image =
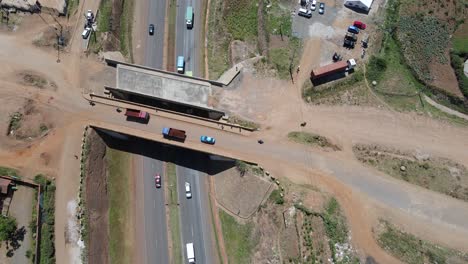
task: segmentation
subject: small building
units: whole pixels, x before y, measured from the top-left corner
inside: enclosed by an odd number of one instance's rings
[[[369,11],[373,2],[373,0],[345,0],[345,1],[344,5],[350,8],[355,9],[360,9],[364,11]]]
[[[3,178],[0,178],[0,195],[4,196],[8,195],[9,188],[12,182],[11,180]]]

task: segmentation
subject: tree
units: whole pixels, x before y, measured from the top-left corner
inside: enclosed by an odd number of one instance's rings
[[[17,229],[17,224],[16,219],[10,216],[0,216],[0,242],[5,241],[12,240]]]

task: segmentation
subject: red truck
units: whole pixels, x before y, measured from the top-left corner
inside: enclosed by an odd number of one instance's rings
[[[149,118],[149,113],[148,113],[144,111],[137,110],[131,109],[127,109],[125,113],[125,116],[127,116],[127,118],[131,119],[140,120],[138,121],[148,122]]]
[[[356,63],[354,59],[349,59],[351,60],[344,61],[340,61],[327,65],[312,70],[311,74],[311,78],[313,79],[317,79],[331,74],[334,73],[351,69],[355,67]]]
[[[171,128],[166,128],[166,127],[162,129],[162,133],[165,138],[172,139],[184,142],[186,138],[186,132],[182,130]]]

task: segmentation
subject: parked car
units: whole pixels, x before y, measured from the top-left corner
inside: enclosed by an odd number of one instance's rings
[[[207,136],[201,136],[200,139],[202,143],[204,143],[214,145],[215,143],[215,138]]]
[[[344,41],[344,42],[343,46],[348,48],[353,49],[355,46],[355,42],[351,40],[345,38]]]
[[[157,188],[161,188],[161,176],[158,174],[156,174],[154,178],[155,180],[155,187]]]
[[[319,14],[322,14],[323,16],[325,8],[325,3],[321,2],[319,5]]]
[[[154,35],[154,32],[155,28],[154,24],[150,24],[149,27],[149,35]]]
[[[355,33],[353,33],[347,32],[345,36],[345,40],[346,39],[356,42],[354,41],[357,41],[357,37]]]
[[[310,6],[311,11],[315,11],[316,9],[316,5],[317,1],[316,0],[312,0],[311,7]]]
[[[366,24],[360,21],[354,21],[353,25],[358,28],[362,30],[366,29]]]
[[[311,18],[312,16],[312,11],[305,8],[300,8],[298,12],[298,15],[301,16],[308,18]]]
[[[87,39],[89,36],[92,30],[90,27],[86,27],[82,33],[82,37],[83,39]]]
[[[188,199],[192,197],[191,190],[191,188],[190,183],[186,182],[185,183],[185,190],[186,198],[188,198]]]
[[[348,28],[348,32],[354,33],[357,34],[359,33],[359,28],[358,28],[355,26],[349,26]]]

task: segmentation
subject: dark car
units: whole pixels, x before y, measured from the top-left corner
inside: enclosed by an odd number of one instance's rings
[[[345,38],[344,41],[344,42],[343,46],[348,48],[353,49],[355,46],[355,42],[351,40]]]
[[[319,14],[324,14],[325,7],[325,3],[321,2],[319,5]]]
[[[347,32],[345,36],[345,40],[346,39],[356,42],[354,41],[357,41],[357,37],[355,33],[353,33]]]
[[[157,176],[156,174],[154,178],[155,180],[155,187],[157,188],[161,188],[161,177],[158,173]]]
[[[154,24],[150,24],[149,27],[149,35],[154,35],[154,32],[155,28]]]

